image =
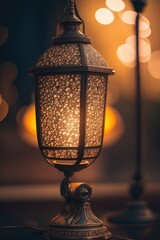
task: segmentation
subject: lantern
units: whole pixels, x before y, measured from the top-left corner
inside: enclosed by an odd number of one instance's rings
[[[79,16],[76,5],[76,1],[70,0],[67,9],[67,14],[64,20],[59,24],[57,36],[52,40],[52,45],[40,58],[37,62],[35,67],[30,71],[35,77],[36,113],[38,141],[40,150],[44,158],[53,166],[65,174],[65,178],[61,185],[61,194],[66,200],[64,210],[57,217],[52,220],[48,229],[45,235],[46,239],[68,239],[76,237],[76,239],[100,238],[104,237],[105,239],[111,236],[106,227],[103,226],[101,221],[95,217],[90,208],[89,200],[91,195],[91,187],[85,183],[76,183],[71,180],[72,174],[89,166],[98,156],[102,146],[107,87],[107,79],[109,74],[113,74],[114,70],[109,68],[102,57],[91,45],[91,40],[80,31],[80,27],[83,22]]]

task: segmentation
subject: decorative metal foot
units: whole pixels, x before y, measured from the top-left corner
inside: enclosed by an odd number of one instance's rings
[[[160,220],[160,216],[153,213],[149,208],[146,203],[147,202],[141,201],[133,201],[129,203],[124,211],[116,215],[117,214],[108,217],[109,222],[119,224],[129,224],[127,225],[135,224],[133,225],[140,224],[147,224],[155,222],[159,220]]]
[[[65,199],[66,201],[62,210],[61,213],[52,219],[48,228],[44,235],[45,239],[50,240],[67,240],[71,239],[82,240],[87,240],[91,239],[92,240],[96,239],[103,240],[111,238],[111,234],[108,230],[98,218],[93,214],[89,201],[91,196],[92,190],[90,186],[85,183],[76,183],[65,179],[61,185],[61,194]]]
[[[132,198],[132,199],[128,204],[124,210],[118,214],[113,215],[108,217],[108,221],[112,223],[120,224],[135,225],[146,224],[153,223],[159,220],[160,220],[160,216],[153,213],[149,207],[148,206],[146,202],[141,200],[143,193],[143,182],[138,180],[136,176],[134,176],[134,180],[130,188],[130,194]]]

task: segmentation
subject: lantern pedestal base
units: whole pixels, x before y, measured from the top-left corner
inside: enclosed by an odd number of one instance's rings
[[[89,201],[91,194],[91,188],[88,184],[84,183],[77,183],[70,181],[63,181],[61,187],[61,195],[65,197],[66,202],[64,204],[62,211],[55,217],[51,221],[49,226],[44,235],[44,238],[48,240],[69,240],[73,239],[80,240],[106,240],[111,238],[111,234],[108,230],[98,218],[93,214]]]
[[[145,201],[132,201],[134,202],[130,202],[124,211],[116,215],[110,216],[108,217],[108,221],[112,223],[119,224],[135,225],[138,224],[146,224],[153,223],[159,220],[160,220],[160,216],[157,215],[152,212],[149,208]]]
[[[64,203],[64,208],[61,213],[52,220],[44,236],[47,240],[55,239],[56,240],[65,240],[74,239],[78,240],[97,239],[101,239],[103,240],[111,238],[111,234],[98,218],[94,215],[91,209],[90,204],[91,203]]]

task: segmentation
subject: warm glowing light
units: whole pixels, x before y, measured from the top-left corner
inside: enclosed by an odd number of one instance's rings
[[[139,34],[140,38],[146,38],[150,36],[151,35],[151,31],[150,24],[149,20],[145,17],[141,15],[140,19],[139,28]],[[137,13],[133,11],[126,11],[121,14],[120,15],[120,19],[121,17],[122,21],[126,23],[126,24],[135,25],[135,21],[136,19]]]
[[[120,15],[120,16],[123,22],[128,23],[126,24],[131,24],[131,25],[135,24],[135,20],[137,15],[137,13],[133,11],[126,11],[124,12]]]
[[[105,118],[105,133],[107,134],[112,131],[116,124],[117,119],[116,118],[115,112],[113,111],[111,107],[107,106],[107,108]]]
[[[22,108],[19,112],[17,116],[17,122],[19,126],[19,131],[20,135],[24,141],[33,146],[37,146],[36,127],[35,112],[35,108],[34,104],[32,104],[28,107]],[[107,106],[106,116],[105,117],[104,144],[108,146],[111,145],[117,141],[120,137],[124,131],[124,124],[122,119],[118,112],[113,107]]]
[[[95,17],[97,21],[101,24],[106,25],[112,23],[114,20],[114,15],[109,9],[105,8],[101,8],[97,10],[95,14]]]
[[[149,28],[150,24],[149,20],[145,17],[143,16],[141,16],[140,20],[139,29],[141,30],[145,30]]]
[[[148,69],[150,73],[154,78],[159,79],[160,79],[160,51],[155,51],[151,54],[151,58],[149,62],[148,63]]]
[[[140,38],[146,38],[150,36],[151,34],[151,29],[149,26],[147,29],[141,30],[140,29],[139,34]]]
[[[106,4],[109,9],[113,11],[118,12],[122,11],[125,7],[125,3],[121,0],[106,0]]]
[[[134,35],[132,35],[128,37],[125,42],[130,45],[131,45],[133,49],[135,49],[136,43],[136,36]],[[146,43],[147,45],[151,51],[151,44],[149,40],[147,39],[139,39],[139,42],[140,48],[143,47],[143,43],[145,45]],[[141,52],[140,55],[143,55]]]
[[[142,16],[141,16],[140,20],[139,31],[140,38],[146,38],[150,36],[151,34],[150,22],[149,21],[146,17]]]
[[[34,103],[33,105],[32,103],[29,107],[25,107],[21,109],[20,110],[17,115],[16,119],[19,127],[18,130],[18,132],[20,136],[26,143],[31,145],[37,147],[37,143],[36,128],[35,111]]]
[[[150,44],[146,43],[148,42],[142,39],[140,39],[140,62],[148,62],[151,56],[151,49]]]
[[[0,96],[0,106],[1,106],[3,99],[1,93]]]
[[[24,114],[23,118],[22,122],[23,120],[23,124],[26,129],[31,133],[36,136],[36,126],[35,111],[35,104],[31,104],[27,109]]]
[[[134,67],[135,65],[136,54],[135,43],[136,39],[135,35],[129,36],[126,40],[125,44],[121,45],[117,50],[117,55],[120,61],[125,65],[129,67]],[[151,54],[151,49],[149,40],[139,39],[140,53],[140,62],[145,62],[149,61]]]
[[[7,116],[9,108],[8,105],[8,103],[1,97],[0,112],[0,121],[1,121]]]
[[[120,137],[121,137],[124,132],[124,123],[122,118],[116,109],[110,106],[107,106],[106,110],[105,121],[104,139],[104,145],[107,146],[113,145],[116,141],[118,141]]]
[[[149,40],[139,39],[140,55],[140,62],[146,62],[150,59],[151,53],[151,48]],[[133,35],[129,37],[128,37],[126,41],[127,44],[130,45],[134,52],[135,52],[135,49],[136,37],[137,36]]]
[[[119,59],[125,66],[130,67],[134,67],[135,65],[135,60],[136,56],[134,48],[129,44],[126,43],[122,45],[117,49],[117,55]]]
[[[145,30],[150,26],[148,24],[142,21],[140,21],[139,29],[141,30]]]

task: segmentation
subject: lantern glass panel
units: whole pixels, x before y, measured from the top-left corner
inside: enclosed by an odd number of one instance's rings
[[[62,75],[42,76],[38,78],[38,85],[40,113],[39,126],[40,124],[40,138],[42,147],[78,147],[79,141],[79,135],[80,113],[80,75],[76,74],[68,74]],[[68,150],[67,155],[70,155],[72,152],[72,157],[74,157],[76,153]],[[48,156],[56,155],[57,157],[57,152],[49,152]],[[64,151],[59,151],[58,155],[64,156]]]
[[[89,75],[88,78],[87,102],[87,109],[86,128],[86,133],[85,146],[101,146],[102,142],[103,133],[104,113],[105,104],[106,98],[106,83],[107,85],[106,77],[97,75]],[[93,155],[93,153],[90,154]]]
[[[87,110],[83,113],[86,115],[83,127],[85,129],[84,142],[83,147],[80,147],[81,131],[80,123],[81,119],[81,101],[83,89],[81,82],[83,78],[80,74],[57,74],[55,75],[44,75],[37,77],[37,91],[39,107],[37,112],[40,117],[37,118],[37,125],[39,129],[39,140],[40,148],[46,160],[55,165],[57,164],[62,165],[74,165],[78,159],[78,164],[88,164],[94,161],[97,157],[101,148],[103,135],[104,117],[107,80],[105,75],[92,74],[86,75],[86,99],[85,106],[82,106]]]
[[[44,148],[43,153],[47,158],[48,159],[68,159],[66,160],[73,159],[77,159],[78,154],[78,150],[73,150],[75,149],[70,150],[66,150],[56,149],[52,150],[54,149],[45,149]]]
[[[96,149],[86,149],[84,152],[84,158],[95,157],[99,154],[100,149],[98,148]]]

